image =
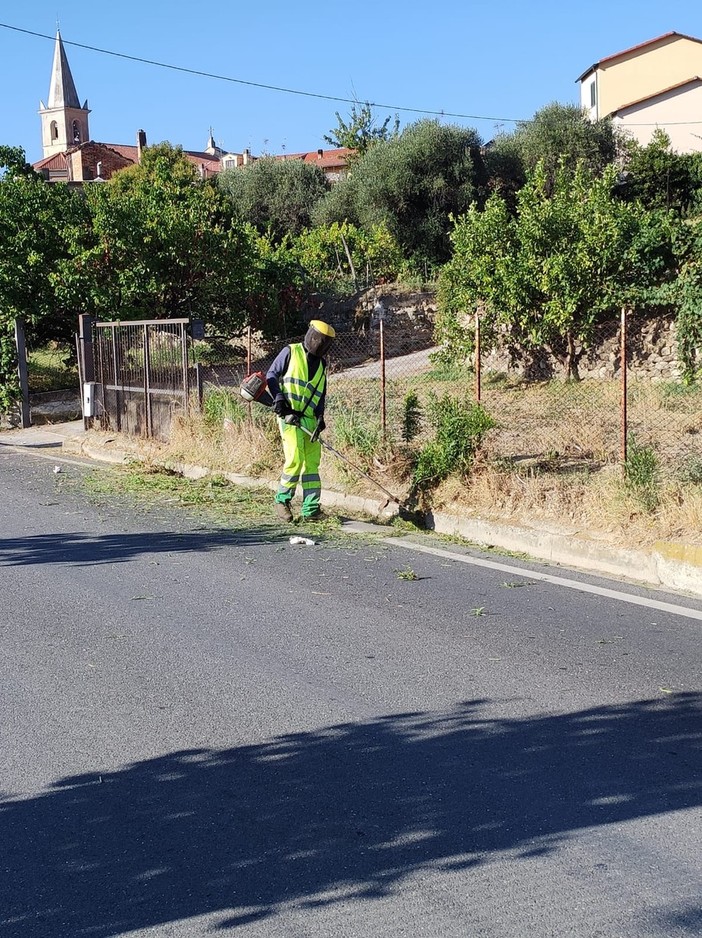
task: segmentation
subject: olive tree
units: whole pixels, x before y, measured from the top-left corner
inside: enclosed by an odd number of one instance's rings
[[[278,241],[286,235],[295,235],[310,226],[312,213],[316,205],[328,191],[330,186],[323,173],[317,166],[306,163],[299,159],[278,160],[272,157],[264,157],[246,166],[226,170],[219,175],[220,188],[230,202],[234,215],[239,222],[252,224],[260,233],[268,232]]]
[[[450,257],[450,217],[465,212],[471,203],[483,198],[486,176],[481,151],[482,142],[476,130],[441,124],[438,120],[421,120],[407,127],[397,136],[372,146],[354,165],[349,178],[338,183],[331,194],[316,209],[313,220],[318,224],[348,221],[368,230],[377,225],[385,225],[400,245],[406,257],[433,265],[441,264]]]

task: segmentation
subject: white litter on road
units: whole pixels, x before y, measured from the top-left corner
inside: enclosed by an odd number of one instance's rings
[[[289,544],[296,546],[313,546],[317,543],[312,539],[300,536],[294,536],[289,539]]]

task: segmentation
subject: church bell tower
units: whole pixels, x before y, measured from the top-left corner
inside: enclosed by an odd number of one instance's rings
[[[89,112],[87,99],[81,107],[60,34],[57,29],[50,87],[47,106],[41,100],[39,114],[41,118],[43,154],[44,158],[61,153],[90,140],[88,118]]]

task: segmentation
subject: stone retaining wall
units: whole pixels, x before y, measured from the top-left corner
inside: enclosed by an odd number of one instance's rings
[[[375,298],[381,298],[387,313],[384,330],[387,353],[393,357],[434,346],[433,325],[436,313],[436,295],[430,292],[402,293],[382,287],[377,294],[369,292],[358,300],[350,326],[367,330],[374,328],[372,314]],[[671,314],[649,317],[633,314],[628,321],[627,351],[630,373],[654,381],[674,381],[680,379],[683,369],[678,356],[675,316]],[[562,361],[545,349],[511,354],[504,342],[499,348],[482,355],[482,370],[510,373],[538,380],[565,376],[565,370]],[[593,343],[587,348],[576,345],[580,378],[612,379],[619,376],[621,364],[619,321],[615,321],[596,328]],[[702,350],[697,359],[702,360]]]
[[[683,369],[678,357],[676,324],[672,315],[647,318],[634,316],[630,317],[627,330],[627,358],[630,374],[653,381],[674,381],[680,379]],[[593,342],[587,349],[577,343],[575,349],[578,359],[578,371],[581,378],[612,379],[619,376],[621,369],[620,328],[618,323],[610,323],[596,328]],[[537,380],[566,376],[563,361],[544,349],[528,352],[511,353],[504,344],[493,351],[482,355],[482,366],[484,371],[506,372]]]

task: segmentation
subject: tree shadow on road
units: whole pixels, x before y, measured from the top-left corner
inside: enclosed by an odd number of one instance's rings
[[[290,905],[310,908],[342,901],[367,901],[393,892],[412,872],[469,869],[498,855],[525,862],[555,850],[580,830],[698,807],[702,804],[702,694],[687,693],[662,701],[643,701],[570,713],[506,719],[493,716],[488,701],[469,701],[449,712],[400,714],[278,737],[262,744],[175,752],[112,771],[64,778],[39,795],[0,801],[0,865],[4,898],[0,921],[3,938],[31,938],[39,935],[114,936],[199,915],[214,914],[221,929],[272,916]]]
[[[0,538],[0,566],[26,566],[40,564],[96,565],[128,561],[133,558],[151,554],[194,552],[206,552],[227,547],[238,547],[271,542],[281,537],[280,527],[272,525],[237,531],[226,530],[139,532],[97,535],[77,532],[57,533],[16,538]]]

